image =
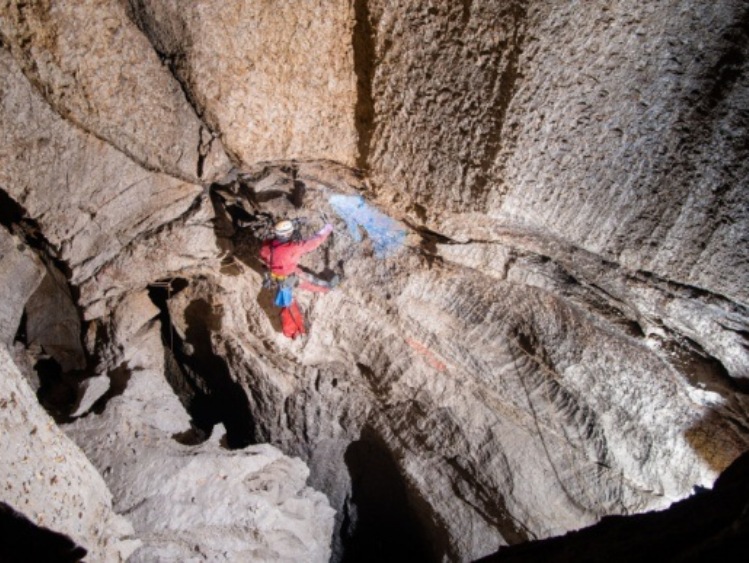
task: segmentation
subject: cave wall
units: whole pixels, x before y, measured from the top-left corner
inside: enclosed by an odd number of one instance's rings
[[[270,294],[262,291],[251,236],[236,230],[230,241],[237,269],[233,277],[210,276],[174,298],[175,320],[197,300],[220,302],[221,322],[212,329],[212,351],[225,360],[247,391],[260,436],[309,461],[314,483],[320,483],[339,511],[339,532],[345,561],[347,514],[356,517],[355,469],[345,462],[357,441],[384,448],[394,457],[413,518],[428,538],[432,559],[469,560],[487,553],[487,547],[553,535],[597,520],[603,514],[621,514],[665,507],[700,483],[706,485],[746,448],[747,438],[742,428],[747,402],[722,372],[693,349],[673,339],[670,353],[627,316],[628,308],[602,291],[579,282],[563,266],[573,265],[605,280],[612,274],[597,257],[560,245],[552,250],[565,262],[554,262],[543,245],[520,231],[505,235],[506,244],[483,244],[484,255],[477,257],[475,245],[448,244],[407,228],[402,248],[392,256],[377,259],[370,239],[357,242],[330,203],[330,187],[366,190],[365,183],[341,169],[298,163],[263,167],[250,186],[263,211],[289,205],[295,179],[306,186],[305,204],[297,212],[315,218],[322,212],[336,224],[336,235],[323,253],[309,258],[304,265],[317,273],[343,262],[344,284],[328,296],[297,295],[313,328],[304,342],[290,342],[276,332]],[[647,282],[614,278],[607,282],[637,291]],[[174,320],[184,333],[187,321]]]
[[[8,390],[8,432],[3,432],[3,459],[9,461],[3,501],[35,522],[69,535],[97,560],[123,560],[137,548],[132,560],[193,556],[196,540],[206,557],[225,552],[228,541],[239,559],[327,561],[333,516],[325,497],[306,486],[308,468],[269,445],[230,453],[220,445],[220,430],[212,443],[194,452],[171,436],[190,430],[190,419],[166,382],[161,333],[145,289],[152,282],[220,270],[222,258],[213,229],[214,212],[204,184],[227,170],[229,159],[190,106],[176,78],[162,65],[146,39],[117,2],[83,5],[2,5],[0,116],[4,129],[0,144],[0,183],[3,227],[19,232],[19,239],[8,242],[8,248],[26,248],[27,259],[3,252],[3,340],[12,344],[25,309],[22,341],[16,342],[13,359],[3,352],[3,381]],[[62,293],[73,297],[78,309],[65,328],[85,351],[86,366],[64,365],[62,375],[74,393],[59,420],[69,423],[71,415],[86,417],[63,428],[86,452],[86,459],[41,408],[18,369],[38,387],[34,366],[56,338],[54,323],[69,312],[57,300]],[[59,266],[62,277],[33,293],[42,280],[26,275],[34,262]],[[184,482],[200,482],[213,481],[177,503],[165,503],[175,489],[190,493]],[[205,511],[215,498],[234,498],[236,502],[218,512]],[[91,10],[101,7],[85,33],[75,33]],[[31,482],[33,496],[25,505],[18,497]],[[212,480],[219,465],[227,479]],[[76,511],[84,498],[91,498],[86,510]],[[27,386],[20,399],[15,384]],[[142,417],[152,404],[153,419]],[[42,447],[31,446],[38,432]]]
[[[5,0],[0,8],[0,30],[5,44],[13,53],[24,73],[53,109],[72,123],[118,149],[148,170],[158,170],[187,181],[210,180],[227,170],[228,158],[188,102],[179,83],[159,59],[146,38],[128,18],[124,4],[107,0],[88,0],[84,2],[38,2],[28,3]]]
[[[606,2],[553,4],[529,1],[433,4],[373,1],[366,4],[374,62],[368,73],[373,109],[367,165],[385,197],[443,234],[463,240],[491,238],[491,226],[518,226],[570,243],[633,270],[642,270],[679,283],[704,289],[746,305],[747,151],[746,5],[729,0],[707,5],[701,2],[624,3],[613,6]]]
[[[506,545],[566,532],[610,515],[660,508],[713,481],[749,444],[744,383],[749,370],[746,253],[745,8],[737,2],[610,6],[606,3],[474,2],[431,4],[379,0],[329,3],[190,3],[155,0],[20,3],[0,3],[0,194],[35,231],[35,251],[59,265],[80,308],[89,379],[81,385],[83,418],[66,427],[108,481],[116,512],[127,513],[144,545],[137,557],[180,553],[192,532],[209,553],[219,549],[206,529],[232,523],[209,510],[213,495],[235,497],[242,513],[259,503],[277,515],[314,523],[306,531],[270,528],[250,552],[273,559],[273,535],[301,538],[300,550],[324,561],[331,532],[334,561],[380,545],[378,534],[389,533],[386,507],[398,505],[394,519],[413,532],[414,543],[393,542],[383,559],[407,553],[433,560],[469,561]],[[262,292],[256,238],[235,221],[265,214],[308,216],[307,235],[328,220],[337,228],[331,242],[304,263],[311,271],[343,274],[344,283],[329,295],[298,295],[312,330],[301,342],[281,337],[269,292]],[[200,415],[177,402],[165,382],[178,371],[214,405],[231,393],[236,416],[208,418],[217,435],[205,443],[184,443]],[[375,200],[394,223],[393,252],[382,252],[375,235],[334,206],[331,197],[358,198]],[[267,461],[268,472],[219,444],[222,423],[231,442],[239,427],[309,464],[309,484],[325,492],[337,515],[305,484],[305,468],[263,445],[244,453]],[[6,275],[2,282],[25,291],[2,326],[3,338],[13,339],[23,303],[37,282]],[[186,480],[208,478],[212,466],[225,468],[228,481],[190,499]],[[177,277],[186,286],[154,307],[146,288],[164,290]],[[386,474],[381,492],[366,488],[374,467]],[[164,507],[163,498],[184,487],[178,506]],[[248,480],[271,491],[271,499],[244,486]],[[242,530],[260,529],[249,517]]]
[[[352,45],[353,21],[349,0],[310,2],[303,0],[279,3],[261,2],[242,2],[229,6],[216,2],[192,2],[187,5],[177,0],[132,0],[129,4],[130,14],[177,77],[202,118],[220,137],[227,152],[243,163],[283,159],[329,159],[349,164],[354,164],[357,149],[354,111],[356,100]]]
[[[4,508],[8,507],[28,517],[30,521],[28,536],[42,554],[46,539],[39,529],[48,528],[65,536],[75,544],[84,546],[90,557],[101,560],[122,561],[139,546],[131,537],[133,530],[131,524],[112,509],[112,495],[94,466],[78,447],[56,425],[54,421],[42,408],[27,380],[16,365],[12,341],[21,319],[25,302],[44,278],[45,268],[39,259],[21,238],[11,235],[4,227],[0,227],[0,270],[5,294],[0,314],[3,341],[0,345],[0,428],[2,435],[0,442],[0,478]],[[34,546],[20,546],[21,553],[14,551],[10,540],[0,550],[0,558],[34,554]],[[0,526],[9,532],[8,515],[4,511]]]

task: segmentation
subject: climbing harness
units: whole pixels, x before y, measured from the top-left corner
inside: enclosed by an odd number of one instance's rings
[[[272,287],[276,287],[276,294],[274,300],[274,304],[279,307],[289,307],[293,301],[293,288],[297,286],[299,282],[298,277],[294,274],[283,276],[271,273],[270,275]]]

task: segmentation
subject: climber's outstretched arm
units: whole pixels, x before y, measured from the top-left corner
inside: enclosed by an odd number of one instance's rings
[[[308,253],[316,249],[325,242],[333,230],[333,226],[328,223],[312,237],[301,242],[297,249],[302,254]]]

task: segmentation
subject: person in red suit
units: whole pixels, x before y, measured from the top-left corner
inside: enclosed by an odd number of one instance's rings
[[[298,266],[302,256],[313,251],[325,242],[333,230],[333,225],[327,224],[310,238],[302,240],[293,240],[292,236],[295,229],[293,221],[283,220],[274,225],[274,238],[266,241],[262,244],[259,255],[270,272],[270,283],[276,290],[275,304],[281,308],[281,322],[284,335],[293,339],[306,333],[303,315],[292,293],[294,287],[304,290],[316,292],[327,292],[338,283],[337,275],[329,283],[300,270]]]

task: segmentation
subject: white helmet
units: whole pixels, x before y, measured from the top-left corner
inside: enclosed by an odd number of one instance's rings
[[[274,226],[274,233],[276,237],[281,238],[287,238],[291,236],[294,230],[294,226],[291,220],[283,220],[278,222]]]

